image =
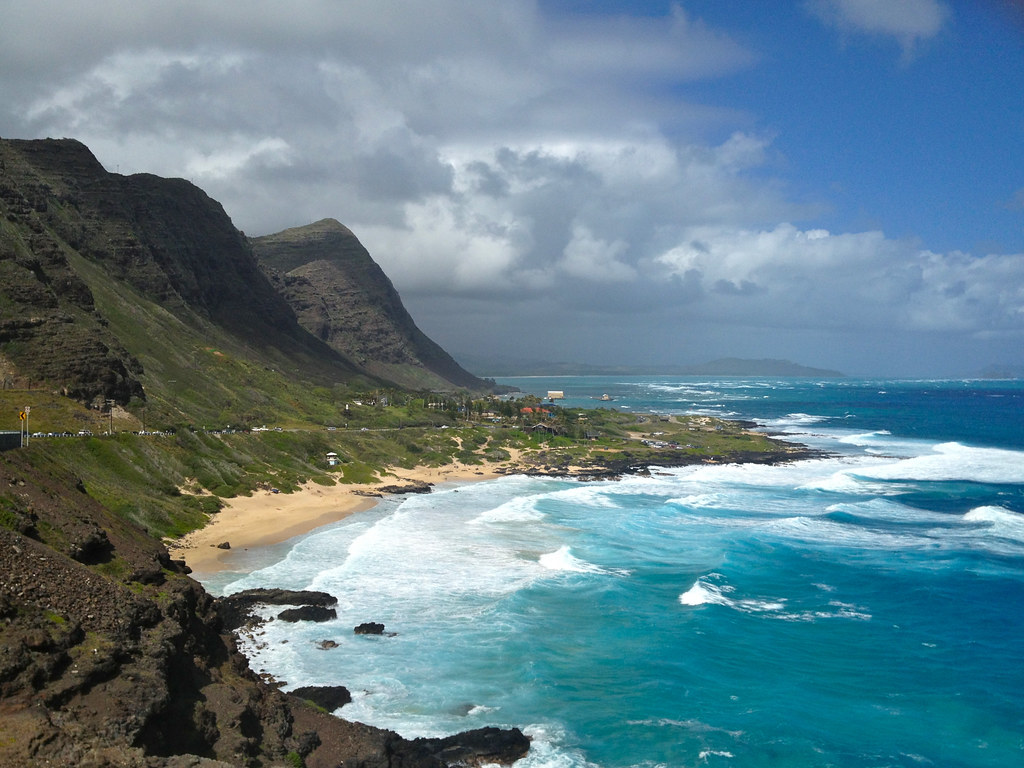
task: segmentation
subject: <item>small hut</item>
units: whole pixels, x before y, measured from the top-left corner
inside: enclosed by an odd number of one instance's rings
[[[331,451],[326,454],[327,463],[330,468],[336,466],[339,462],[338,453]]]

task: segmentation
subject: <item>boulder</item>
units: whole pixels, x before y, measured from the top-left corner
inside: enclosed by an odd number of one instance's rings
[[[288,693],[298,698],[310,701],[331,713],[352,701],[350,692],[343,686],[304,686],[293,690]]]
[[[432,758],[447,766],[480,766],[497,763],[502,764],[510,764],[526,755],[531,741],[517,728],[505,730],[494,727],[485,727],[438,739],[426,738],[417,738],[408,743],[407,749],[403,751],[403,757],[409,756],[418,762]]]
[[[278,614],[277,618],[282,621],[289,622],[308,621],[323,622],[337,618],[337,613],[335,609],[317,605],[307,605],[302,607],[287,609]]]
[[[385,628],[384,624],[373,622],[366,622],[359,625],[354,628],[354,633],[358,635],[383,635]]]
[[[338,599],[326,592],[259,588],[243,591],[217,599],[217,607],[225,629],[230,631],[252,623],[262,623],[261,619],[253,616],[253,609],[258,605],[320,606],[327,607],[335,605]]]

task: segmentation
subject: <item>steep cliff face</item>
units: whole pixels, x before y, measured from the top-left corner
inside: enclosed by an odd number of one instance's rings
[[[30,143],[0,141],[0,373],[4,387],[25,387],[45,381],[68,396],[83,400],[111,398],[121,402],[142,394],[140,363],[122,345],[95,310],[93,293],[68,262],[68,246],[51,224],[59,220],[57,194],[68,200],[67,190],[57,190],[36,172],[19,148],[34,146]],[[64,143],[54,147],[61,153],[67,146],[72,167],[86,178],[95,178],[95,170],[75,145]]]
[[[485,389],[488,384],[466,371],[447,353],[420,330],[404,307],[392,283],[351,231],[332,218],[251,240],[255,253],[279,291],[288,301],[304,328],[336,350],[380,377],[410,387]]]
[[[273,350],[301,372],[330,381],[346,380],[363,370],[300,327],[293,311],[260,269],[243,234],[237,231],[220,205],[187,181],[140,174],[128,177],[107,173],[84,145],[74,140],[0,141],[0,320],[0,365],[7,376],[22,383],[35,380],[80,399],[111,398],[121,402],[142,394],[139,362],[96,307],[89,279],[121,283],[168,310],[178,320],[198,327],[208,322],[256,351]],[[75,259],[84,259],[99,268],[94,276],[85,278]]]
[[[110,513],[89,495],[87,487],[64,469],[16,450],[0,454],[0,765],[12,768],[39,766],[181,768],[194,765],[264,767],[302,764],[310,768],[346,765],[367,768],[441,768],[455,762],[465,765],[516,760],[529,748],[521,732],[487,729],[438,740],[406,740],[392,732],[338,719],[266,684],[251,672],[221,620],[218,603],[187,575],[183,566],[170,560],[163,545]]]

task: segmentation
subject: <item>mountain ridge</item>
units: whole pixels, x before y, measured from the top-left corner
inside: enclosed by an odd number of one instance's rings
[[[485,390],[489,384],[468,373],[416,328],[387,277],[365,251],[350,284],[371,275],[376,283],[363,291],[363,299],[387,298],[391,311],[369,328],[348,327],[353,335],[365,330],[380,343],[328,343],[305,328],[280,288],[280,281],[261,265],[248,238],[236,229],[221,205],[188,181],[143,174],[124,176],[107,172],[84,144],[72,139],[20,140],[0,139],[0,376],[5,387],[43,387],[100,408],[109,402],[138,409],[156,397],[169,419],[180,421],[217,420],[239,423],[262,412],[249,407],[257,378],[262,384],[257,403],[274,391],[281,406],[295,399],[284,391],[356,386],[365,389],[390,386]],[[358,242],[346,227],[332,228]],[[334,273],[327,289],[343,281]]]
[[[328,218],[300,227],[290,228],[276,234],[249,238],[257,258],[279,292],[288,302],[303,327],[337,351],[378,376],[412,388],[436,388],[447,384],[479,390],[488,386],[482,380],[465,370],[444,350],[419,329],[402,303],[394,285],[351,230],[336,220]]]

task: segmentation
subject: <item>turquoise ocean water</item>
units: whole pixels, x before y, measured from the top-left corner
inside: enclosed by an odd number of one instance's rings
[[[778,467],[713,465],[655,470],[650,476],[595,483],[519,477],[437,488],[431,495],[388,500],[374,509],[275,548],[249,554],[241,572],[221,574],[207,585],[216,593],[266,585],[327,590],[339,598],[337,622],[296,626],[273,621],[245,648],[255,668],[295,685],[346,684],[355,698],[339,714],[413,736],[443,734],[484,725],[519,726],[534,738],[523,768],[662,766],[1024,766],[1024,382],[559,377],[506,380],[529,392],[566,391],[565,406],[594,406],[603,392],[615,398],[609,406],[640,412],[698,412],[755,421],[833,456]],[[394,637],[356,637],[351,627],[368,620],[384,622]],[[340,643],[333,651],[316,647],[325,638]]]

